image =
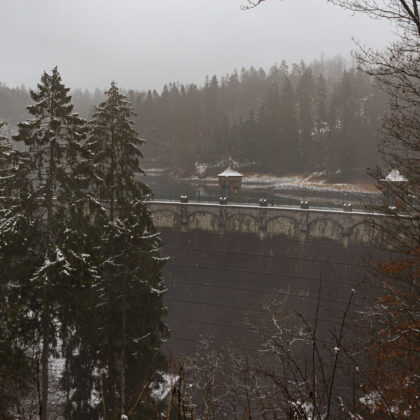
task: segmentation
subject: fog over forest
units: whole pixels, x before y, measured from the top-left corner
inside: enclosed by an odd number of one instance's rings
[[[135,128],[146,140],[144,152],[149,166],[169,169],[180,175],[193,175],[199,163],[219,169],[233,159],[237,166],[248,172],[273,173],[278,175],[319,172],[330,176],[334,181],[352,181],[366,177],[366,168],[376,165],[380,121],[387,108],[385,96],[375,88],[367,75],[346,63],[344,59],[338,58],[317,60],[309,64],[303,63],[288,65],[285,61],[266,70],[252,67],[234,71],[219,79],[215,76],[209,77],[200,85],[172,83],[166,84],[160,92],[153,90],[142,92],[131,90],[126,92],[135,112]],[[23,88],[12,89],[0,85],[0,117],[9,122],[8,131],[13,130],[13,125],[25,116],[25,106],[30,100],[28,92]],[[75,110],[86,118],[90,117],[96,106],[103,98],[103,92],[98,89],[92,92],[75,89],[72,94]]]

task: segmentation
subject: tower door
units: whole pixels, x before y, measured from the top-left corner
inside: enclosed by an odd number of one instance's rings
[[[222,192],[222,196],[227,197],[229,197],[230,191],[230,189],[228,185],[223,185],[221,191]]]

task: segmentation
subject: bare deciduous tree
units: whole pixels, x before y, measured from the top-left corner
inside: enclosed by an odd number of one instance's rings
[[[417,392],[420,386],[420,296],[419,289],[420,267],[420,17],[418,0],[329,0],[330,2],[353,12],[364,13],[376,19],[382,19],[395,26],[396,38],[385,50],[379,51],[359,46],[356,56],[361,68],[374,78],[378,87],[389,96],[390,112],[383,117],[382,140],[380,147],[382,161],[376,169],[371,171],[383,196],[383,204],[371,209],[387,215],[370,220],[375,229],[381,232],[386,241],[397,254],[389,260],[372,262],[373,273],[371,277],[376,283],[380,296],[372,305],[368,316],[375,327],[366,347],[370,356],[369,363],[363,372],[369,383],[366,390],[372,411],[379,417],[403,418],[419,416]],[[249,0],[242,8],[249,9],[257,6],[266,0]]]

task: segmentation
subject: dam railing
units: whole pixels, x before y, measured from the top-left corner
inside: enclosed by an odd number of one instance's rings
[[[227,204],[241,205],[246,206],[283,207],[290,208],[298,208],[306,205],[310,208],[343,210],[352,211],[350,210],[364,211],[375,204],[379,204],[379,200],[378,195],[370,193],[363,193],[359,194],[345,194],[341,197],[318,197],[315,195],[302,195],[302,198],[265,194],[250,196],[232,197],[227,199]],[[184,194],[157,194],[148,197],[152,201],[186,202],[193,203],[204,203],[225,205],[225,203],[221,203],[220,196],[216,195]]]

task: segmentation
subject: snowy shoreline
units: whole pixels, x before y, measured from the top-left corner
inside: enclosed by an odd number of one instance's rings
[[[292,176],[278,177],[269,175],[253,174],[251,175],[244,175],[243,184],[243,189],[269,189],[274,192],[278,191],[299,190],[309,190],[323,192],[341,192],[375,194],[379,193],[375,186],[367,184],[363,185],[359,184],[341,183],[330,183],[322,179],[316,178],[312,175],[306,177],[302,176]],[[204,177],[192,176],[190,177],[175,177],[176,181],[195,184],[203,184],[209,186],[214,186],[218,185],[218,177]],[[162,175],[163,171],[149,170],[145,172],[149,176]]]

